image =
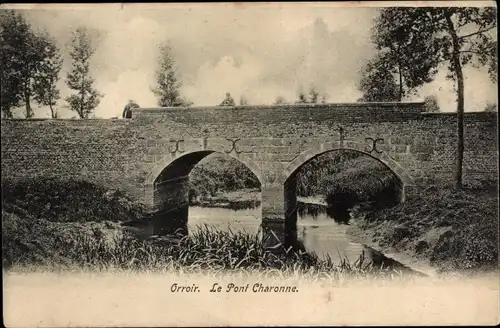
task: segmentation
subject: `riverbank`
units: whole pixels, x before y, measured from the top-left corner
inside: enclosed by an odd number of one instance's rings
[[[259,236],[241,232],[223,231],[208,227],[191,232],[188,236],[176,236],[141,239],[125,231],[120,223],[138,219],[143,215],[142,210],[119,192],[111,192],[87,182],[45,178],[20,182],[2,180],[2,257],[4,270],[25,271],[40,268],[50,271],[92,271],[123,270],[133,272],[193,272],[215,275],[225,272],[236,272],[258,276],[278,276],[295,275],[320,278],[341,279],[352,276],[386,278],[392,280],[398,277],[391,268],[362,267],[343,261],[334,262],[327,259],[321,259],[311,253],[290,251],[277,254],[266,251]]]
[[[258,207],[261,203],[261,193],[259,189],[254,188],[252,189],[245,189],[233,191],[223,192],[216,193],[214,196],[207,196],[195,198],[191,199],[189,204],[192,206],[209,207],[214,207],[232,209],[236,210],[241,209],[245,209]]]
[[[402,264],[428,276],[438,276],[438,270],[434,265],[433,267],[429,258],[416,257],[414,253],[407,251],[394,248],[396,247],[382,246],[376,241],[377,232],[372,230],[367,230],[362,227],[362,223],[359,220],[353,219],[347,227],[346,231],[352,239],[356,242],[367,246]]]
[[[408,199],[405,203],[373,212],[358,212],[351,221],[348,231],[354,237],[401,262],[431,274],[450,272],[457,274],[474,274],[498,270],[498,192],[490,186],[485,188],[470,188],[459,191],[447,187],[433,188],[424,192],[418,197]]]
[[[460,193],[450,188],[432,188],[432,196],[409,199],[405,203],[383,209],[363,212],[359,211],[352,212],[353,216],[345,231],[352,237],[353,241],[371,248],[400,263],[431,276],[447,272],[466,274],[496,270],[498,254],[497,242],[498,238],[498,230],[497,191],[486,184],[484,187],[463,189]],[[314,209],[319,206],[325,212],[328,205],[323,201],[323,196],[297,197],[302,202],[313,204]]]

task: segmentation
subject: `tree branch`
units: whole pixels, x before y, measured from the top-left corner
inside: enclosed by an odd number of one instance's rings
[[[468,50],[463,50],[459,52],[462,53],[471,53],[479,55],[480,55],[482,54],[476,51]]]
[[[494,26],[489,27],[491,28],[483,29],[481,31],[481,29],[477,31],[466,35],[460,36],[459,35],[459,40],[466,38],[483,33],[493,29],[494,28],[496,27]]]

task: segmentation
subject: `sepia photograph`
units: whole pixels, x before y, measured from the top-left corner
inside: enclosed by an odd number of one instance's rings
[[[496,325],[500,324],[498,91],[497,74],[497,7],[494,1],[349,1],[343,2],[28,4],[0,4],[1,90],[1,153],[3,320],[6,327],[311,326],[464,325]]]

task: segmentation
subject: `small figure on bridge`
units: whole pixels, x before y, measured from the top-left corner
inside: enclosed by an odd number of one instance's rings
[[[124,118],[132,118],[132,108],[140,108],[140,106],[133,100],[129,100],[128,104],[125,107],[123,111],[122,116]]]
[[[235,106],[235,102],[233,98],[232,97],[229,92],[226,93],[226,97],[223,101],[219,106]]]

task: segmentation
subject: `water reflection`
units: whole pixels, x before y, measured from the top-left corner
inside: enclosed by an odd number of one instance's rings
[[[355,242],[347,232],[348,227],[345,222],[339,223],[330,214],[326,206],[317,204],[300,203],[298,209],[297,236],[307,251],[316,253],[320,257],[329,257],[335,262],[346,260],[353,265],[362,255],[365,259],[364,263],[378,267],[387,267],[405,271],[410,269],[400,263],[389,258],[383,254],[365,245]],[[189,219],[188,223],[190,232],[208,224],[225,231],[244,231],[251,234],[256,234],[260,231],[261,217],[261,207],[239,210],[233,210],[221,208],[194,207],[189,208]]]
[[[351,217],[348,210],[343,211],[342,213],[337,209],[320,204],[307,203],[299,201],[297,203],[297,211],[299,218],[311,218],[315,220],[318,219],[323,219],[325,214],[329,220],[333,220],[339,224],[348,224]]]

